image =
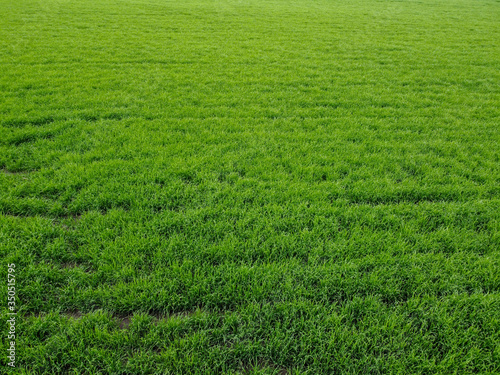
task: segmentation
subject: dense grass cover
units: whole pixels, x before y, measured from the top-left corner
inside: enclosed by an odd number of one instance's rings
[[[64,1],[0,0],[0,278],[6,280],[7,263],[16,263],[19,314],[16,373],[41,374],[500,374],[500,133],[500,2],[491,0],[353,1],[327,0],[106,0]],[[0,327],[2,333],[1,364],[6,365],[6,312],[2,313]],[[2,312],[6,306],[6,281],[0,282]]]

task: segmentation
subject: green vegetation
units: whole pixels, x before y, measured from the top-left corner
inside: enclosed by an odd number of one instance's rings
[[[500,2],[491,0],[353,1],[327,0],[42,0],[0,1],[0,221],[1,365],[7,364],[7,264],[15,262],[18,313],[17,366],[11,373],[49,374],[500,374]]]

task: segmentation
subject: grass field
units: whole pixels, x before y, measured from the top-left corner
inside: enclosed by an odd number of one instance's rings
[[[2,373],[51,374],[500,374],[500,6],[499,0],[346,1],[334,0],[42,0],[0,0],[0,231],[1,355]],[[17,302],[16,369],[7,367],[7,264],[15,264]]]

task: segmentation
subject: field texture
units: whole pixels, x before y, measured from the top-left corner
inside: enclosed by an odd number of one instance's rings
[[[1,365],[7,365],[7,264],[16,264],[17,311],[16,374],[499,374],[500,365],[500,2],[496,0],[349,1],[331,0],[101,0],[63,1],[0,0],[0,221]]]

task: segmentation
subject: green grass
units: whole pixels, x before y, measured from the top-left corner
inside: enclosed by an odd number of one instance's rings
[[[491,0],[353,1],[327,0],[113,0],[64,1],[0,0],[0,222],[1,364],[6,365],[7,263],[16,263],[18,306],[17,368],[12,373],[45,374],[500,374],[500,2]]]

